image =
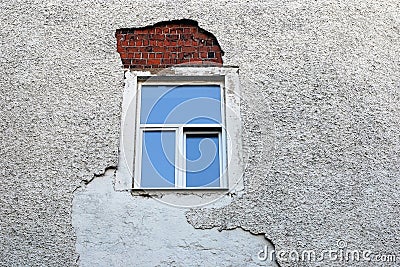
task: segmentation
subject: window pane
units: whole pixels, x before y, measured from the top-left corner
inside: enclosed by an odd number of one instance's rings
[[[141,113],[140,122],[143,124],[221,124],[221,94],[219,85],[203,85],[199,86],[195,85],[173,86],[155,86],[143,85],[141,93]]]
[[[220,187],[220,171],[219,148],[219,141],[217,133],[207,134],[194,134],[186,134],[186,187]]]
[[[142,156],[141,181],[141,187],[146,188],[175,187],[175,131],[143,131]]]

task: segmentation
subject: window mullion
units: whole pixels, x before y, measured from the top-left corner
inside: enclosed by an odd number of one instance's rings
[[[183,188],[186,186],[185,179],[185,161],[184,142],[184,138],[183,127],[182,125],[178,127],[177,134],[177,167],[176,165],[177,179],[176,184],[178,188]]]

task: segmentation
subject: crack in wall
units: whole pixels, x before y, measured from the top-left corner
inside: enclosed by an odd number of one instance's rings
[[[98,173],[94,173],[92,177],[89,179],[85,179],[81,180],[80,185],[75,188],[72,192],[72,194],[74,194],[79,190],[86,187],[88,185],[95,179],[101,177],[102,177],[110,175],[111,172],[113,176],[114,176],[117,170],[117,167],[115,166],[108,166],[102,172]]]

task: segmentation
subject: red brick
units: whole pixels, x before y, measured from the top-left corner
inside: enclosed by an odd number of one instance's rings
[[[128,46],[129,46],[129,41],[127,40],[123,40],[125,41],[121,41],[120,44],[120,45],[125,47]]]
[[[165,35],[163,34],[154,34],[152,39],[155,40],[164,40],[165,39]]]
[[[165,50],[165,47],[155,46],[157,47],[153,47],[153,52],[165,52],[166,48]]]
[[[198,47],[198,50],[201,52],[207,52],[211,50],[211,48],[203,46],[199,46],[201,47]]]
[[[152,65],[159,65],[161,63],[161,59],[148,59],[147,62],[147,64]]]
[[[190,34],[180,34],[179,36],[181,40],[192,40],[193,39],[193,35],[189,33]]]
[[[171,41],[165,40],[164,43],[165,46],[177,46],[177,44],[178,46],[177,41]]]
[[[209,39],[208,41],[207,39],[205,45],[208,46],[213,46],[213,40]]]
[[[176,64],[186,63],[195,64],[222,64],[222,52],[214,36],[209,34],[198,27],[181,23],[167,24],[153,28],[139,29],[130,29],[117,30],[115,35],[117,40],[117,50],[120,54],[124,67],[128,67],[137,69],[152,68],[162,68]]]
[[[183,45],[183,46],[188,47],[189,47],[193,46],[194,42],[193,44],[193,40],[185,40],[187,41],[182,41],[184,42]]]
[[[120,55],[121,58],[129,58],[128,53],[124,52],[121,52]]]
[[[199,55],[200,53],[200,58],[207,58],[207,52],[200,52]]]
[[[171,47],[167,47],[166,51],[167,50],[169,52],[181,52],[182,48],[182,47],[177,46],[173,46]]]
[[[161,60],[161,64],[171,64],[172,62],[172,60],[168,58],[164,58],[162,59]]]
[[[132,59],[132,60],[131,64],[134,65],[143,65],[147,64],[147,60],[145,59]]]
[[[166,35],[166,40],[173,41],[177,41],[179,39],[179,35],[177,34],[166,34],[165,37]]]
[[[123,64],[123,65],[127,65],[131,64],[131,59],[121,59]]]
[[[213,46],[213,48],[212,46],[210,50],[214,52],[219,52],[220,50],[221,49],[217,46]]]
[[[132,33],[128,34],[126,34],[125,40],[135,40],[136,39],[134,34]]]
[[[115,36],[118,41],[123,40],[124,40],[125,36],[125,35],[120,33],[116,33]]]
[[[148,52],[149,52],[149,48],[147,47],[140,46],[136,47],[138,50],[138,52],[143,52],[141,53]],[[152,52],[151,50],[150,52]]]
[[[140,52],[140,49],[137,47],[127,47],[126,50],[129,54],[130,53]]]
[[[186,47],[182,47],[181,51],[184,52],[193,52],[197,49],[194,47],[190,47],[192,46],[188,47],[184,46]]]

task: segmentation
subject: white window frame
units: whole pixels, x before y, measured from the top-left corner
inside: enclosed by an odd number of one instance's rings
[[[228,189],[228,179],[226,169],[226,153],[225,114],[225,89],[223,81],[214,81],[192,80],[188,81],[178,76],[168,77],[174,81],[154,81],[150,79],[143,81],[138,81],[137,101],[136,120],[136,140],[135,145],[136,149],[134,161],[135,171],[133,188],[149,190],[158,189],[162,190],[185,189]],[[141,97],[143,85],[156,86],[169,86],[173,87],[182,85],[189,86],[196,86],[217,85],[220,89],[220,94],[221,124],[143,124],[140,122],[141,112]],[[175,131],[175,178],[175,187],[141,187],[142,165],[141,159],[143,148],[143,133],[146,131]],[[219,148],[220,184],[218,187],[186,187],[186,149],[185,145],[186,137],[187,132],[194,133],[218,133]],[[219,127],[219,131],[209,131],[206,129],[214,129]],[[197,127],[202,130],[200,132],[194,131]],[[190,129],[188,132],[184,128]]]
[[[138,170],[134,164],[136,163],[138,133],[137,129],[138,117],[137,113],[139,101],[138,86],[142,81],[147,79],[148,81],[159,78],[164,85],[167,80],[173,81],[172,79],[176,78],[183,84],[205,84],[210,81],[213,85],[219,82],[223,85],[224,92],[221,95],[221,104],[225,104],[226,109],[221,109],[223,122],[226,131],[222,131],[225,137],[221,135],[222,140],[226,140],[222,147],[220,142],[220,150],[224,146],[226,153],[219,153],[225,157],[222,161],[227,164],[220,169],[226,170],[225,177],[221,177],[220,181],[224,181],[227,183],[218,188],[199,187],[193,188],[160,188],[160,190],[166,191],[196,189],[195,192],[211,192],[216,189],[232,192],[238,192],[244,189],[243,185],[244,161],[243,157],[241,120],[240,115],[240,85],[238,71],[238,67],[174,67],[169,69],[167,74],[153,74],[148,71],[137,71],[125,70],[125,87],[123,97],[121,115],[121,129],[118,164],[113,188],[117,191],[148,190],[152,189],[134,187],[135,180]],[[189,127],[197,126],[194,124]]]

